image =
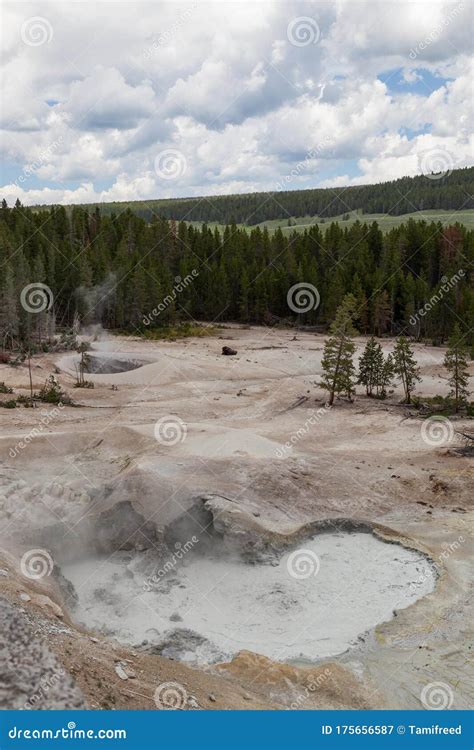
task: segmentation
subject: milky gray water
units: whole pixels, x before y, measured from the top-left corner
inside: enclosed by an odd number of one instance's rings
[[[394,611],[408,606],[434,589],[435,573],[423,555],[395,544],[387,544],[370,534],[338,532],[318,535],[282,557],[278,565],[249,565],[237,559],[186,556],[181,567],[176,566],[160,578],[154,590],[148,590],[147,579],[127,569],[126,564],[131,557],[122,552],[108,560],[95,559],[64,566],[63,573],[74,585],[80,599],[74,618],[88,628],[98,630],[135,645],[145,640],[150,644],[164,644],[164,654],[193,663],[206,663],[230,658],[244,648],[281,661],[311,661],[341,653],[357,642],[359,636],[381,622],[391,619]]]

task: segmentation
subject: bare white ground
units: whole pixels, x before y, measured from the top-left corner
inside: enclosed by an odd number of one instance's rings
[[[434,589],[436,575],[424,556],[396,544],[388,544],[367,533],[340,533],[320,534],[282,557],[278,565],[249,565],[237,559],[186,556],[182,564],[167,571],[157,571],[150,591],[150,580],[132,573],[137,567],[136,555],[121,553],[108,559],[89,560],[64,566],[63,573],[74,585],[79,597],[75,618],[88,628],[103,631],[123,641],[138,644],[146,640],[149,646],[162,646],[164,654],[189,662],[204,663],[230,658],[244,648],[280,661],[316,660],[343,652],[377,624],[391,618],[395,610],[404,608]]]

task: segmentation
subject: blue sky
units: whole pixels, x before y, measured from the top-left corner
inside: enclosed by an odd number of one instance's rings
[[[414,68],[409,71],[408,78],[406,81],[404,68],[397,68],[378,74],[378,79],[385,83],[390,93],[410,93],[425,97],[448,83],[450,79],[444,77],[439,73],[422,68]]]

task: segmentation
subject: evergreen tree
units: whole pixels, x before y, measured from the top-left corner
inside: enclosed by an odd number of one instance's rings
[[[356,270],[353,280],[351,292],[354,296],[357,302],[357,310],[355,320],[358,330],[364,333],[366,333],[368,329],[368,304],[366,296],[361,284],[358,274]]]
[[[468,363],[468,350],[464,343],[464,338],[462,334],[458,322],[454,327],[453,333],[449,340],[448,347],[444,360],[444,365],[450,374],[448,381],[451,389],[449,394],[454,400],[456,414],[459,410],[460,406],[466,403],[469,397],[470,393],[468,389],[469,380]]]
[[[474,232],[457,224],[454,231],[438,223],[408,222],[383,233],[375,222],[371,226],[355,221],[349,228],[330,220],[322,227],[315,225],[298,233],[230,226],[222,230],[181,222],[178,227],[161,217],[179,218],[180,201],[157,202],[155,214],[139,202],[124,206],[35,208],[0,206],[0,276],[2,329],[11,347],[12,341],[39,345],[53,334],[55,315],[58,327],[71,326],[78,314],[83,324],[88,316],[87,299],[103,300],[89,311],[91,320],[104,326],[133,329],[161,300],[167,299],[166,308],[150,322],[150,326],[164,326],[183,319],[235,321],[270,324],[288,317],[287,290],[296,283],[305,282],[319,289],[321,305],[295,317],[299,323],[325,325],[334,320],[338,306],[349,292],[357,301],[353,322],[359,331],[376,335],[402,330],[413,315],[436,295],[443,297],[443,304],[429,305],[412,328],[416,334],[441,342],[451,333],[455,319],[472,321],[474,308]],[[223,196],[211,205],[191,199],[185,202],[186,221],[204,221],[217,203],[222,209],[219,218],[248,216],[256,196]],[[325,191],[292,191],[280,194],[281,199],[295,202],[289,215],[333,215]],[[54,301],[54,311],[31,315],[19,303],[21,291],[30,282],[44,282],[50,287]],[[389,209],[392,186],[359,187],[350,190],[350,199],[365,200],[352,207],[383,211]],[[184,279],[195,268],[198,276],[170,301],[178,276]],[[474,170],[457,170],[456,182],[468,189],[474,175]],[[112,294],[105,296],[100,292],[112,271],[115,275]],[[268,200],[264,208],[274,213],[269,218],[281,218],[281,207]],[[450,278],[462,267],[464,271],[447,292],[444,277]],[[466,345],[474,350],[474,328],[466,332]],[[426,180],[414,178],[413,188],[424,192]],[[449,186],[443,182],[436,190],[445,197]],[[255,221],[265,220],[256,203]],[[337,215],[350,209],[338,206]],[[335,206],[340,202],[331,192]],[[8,317],[10,332],[4,327]]]
[[[2,349],[13,348],[13,344],[19,333],[19,328],[18,305],[15,289],[14,278],[11,267],[7,266],[2,279],[0,276],[0,346]]]
[[[355,345],[351,339],[357,333],[353,325],[353,319],[357,304],[355,298],[349,294],[344,298],[343,302],[338,309],[334,320],[330,327],[330,337],[325,343],[322,361],[323,379],[320,385],[329,391],[329,405],[333,405],[335,394],[344,393],[350,399],[354,391],[354,384],[353,380],[354,372],[353,356],[355,351]]]
[[[245,271],[243,271],[240,281],[240,287],[239,310],[239,317],[243,322],[247,322],[249,319],[249,286],[248,277]]]
[[[212,196],[212,200],[204,200],[200,197],[136,202],[128,204],[134,213],[149,224],[157,215],[169,220],[199,222],[216,222],[220,224],[243,223],[256,225],[269,220],[278,219],[287,223],[289,215],[293,226],[295,218],[308,216],[328,219],[353,212],[403,214],[418,210],[436,209],[463,210],[474,208],[474,168],[455,169],[440,180],[427,180],[425,175],[406,177],[382,184],[354,186],[350,188],[324,188],[282,191],[278,193],[278,201],[270,200],[271,193],[236,194],[225,196]],[[407,269],[416,277],[419,269],[417,257],[410,258],[413,252],[426,249],[420,228],[421,222],[416,221],[417,227],[410,229],[410,237],[407,246]],[[367,239],[366,243],[377,265],[382,254],[381,239],[376,224],[374,229],[366,228]],[[447,262],[457,261],[456,252],[461,253],[461,244],[452,230],[445,233]],[[117,204],[103,204],[109,213],[117,212]],[[440,254],[446,253],[442,244]]]
[[[408,340],[401,335],[397,340],[394,348],[393,357],[394,373],[401,381],[403,386],[405,397],[405,403],[411,403],[411,394],[415,387],[416,382],[421,380],[414,354]]]
[[[375,299],[374,308],[374,325],[375,333],[379,336],[386,332],[389,326],[391,315],[391,307],[388,293],[385,288]]]
[[[385,399],[387,394],[386,388],[392,385],[394,374],[394,366],[392,354],[388,354],[382,364],[380,371],[377,375],[377,394],[380,398]]]
[[[359,374],[358,383],[365,385],[367,396],[372,396],[374,388],[377,388],[377,395],[382,373],[384,361],[382,348],[372,335],[367,343],[364,351],[359,360]]]

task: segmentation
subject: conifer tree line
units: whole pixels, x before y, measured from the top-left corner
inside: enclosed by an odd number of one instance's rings
[[[328,218],[345,214],[349,211],[359,211],[365,213],[379,213],[397,216],[423,210],[441,210],[458,211],[474,208],[474,167],[466,167],[429,179],[424,175],[402,178],[381,184],[336,188],[320,188],[312,189],[227,195],[205,198],[178,198],[147,201],[134,201],[127,204],[115,203],[102,204],[102,210],[108,213],[119,211],[128,205],[137,214],[150,221],[156,213],[167,219],[180,221],[215,222],[220,224],[241,223],[251,226],[265,221],[293,217],[316,216]]]
[[[22,207],[18,201],[12,209],[4,201],[0,209],[0,348],[13,348],[19,342],[32,339],[41,345],[57,327],[72,327],[75,321],[100,323],[106,328],[136,330],[190,320],[268,324],[293,322],[328,329],[345,295],[351,294],[355,300],[354,325],[361,334],[403,335],[441,343],[447,341],[459,321],[466,345],[473,346],[474,296],[473,280],[474,232],[460,225],[448,226],[411,220],[383,235],[376,223],[369,225],[357,222],[348,228],[333,222],[322,231],[316,225],[301,234],[284,235],[279,229],[273,234],[258,227],[249,232],[230,224],[223,232],[157,218],[147,221],[127,209],[118,215],[104,215],[99,208],[74,207],[70,210],[57,206],[42,210]],[[303,282],[313,285],[319,291],[320,305],[300,315],[288,307],[287,294],[292,285]],[[41,314],[27,312],[21,304],[21,291],[32,282],[49,286],[53,303]],[[143,320],[166,298],[158,315]],[[192,283],[183,284],[176,293],[178,280],[192,278]],[[455,277],[455,283],[445,283]]]
[[[322,361],[322,380],[319,385],[329,392],[328,405],[332,406],[337,395],[342,395],[351,400],[354,393],[356,384],[364,384],[368,397],[386,398],[388,388],[394,385],[395,381],[399,381],[403,388],[405,404],[410,404],[417,382],[421,381],[420,372],[411,344],[405,336],[400,335],[395,342],[393,352],[384,356],[382,347],[374,336],[370,337],[359,360],[358,373],[357,377],[354,356],[356,348],[353,338],[357,333],[353,321],[357,314],[357,301],[352,294],[347,294],[338,309],[334,320],[329,329],[329,337],[325,343]],[[468,351],[459,324],[456,324],[449,341],[443,364],[449,374],[448,381],[450,388],[448,399],[452,404],[456,413],[468,405],[470,393],[469,386]]]

